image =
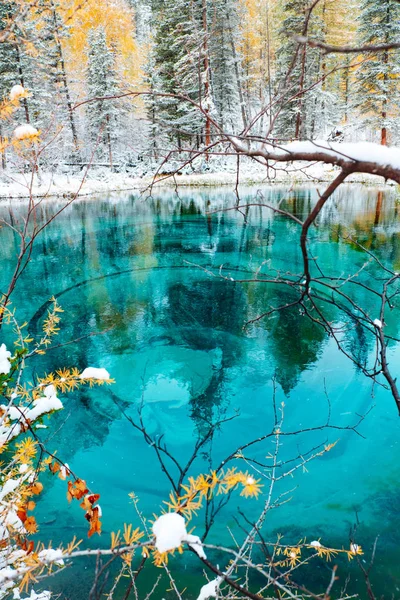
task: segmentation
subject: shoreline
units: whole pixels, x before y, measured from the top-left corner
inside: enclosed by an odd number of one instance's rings
[[[71,198],[71,196],[84,197],[98,194],[135,191],[145,192],[151,185],[154,177],[146,175],[142,177],[92,169],[82,185],[82,176],[77,175],[53,174],[44,172],[35,177],[35,181],[32,189],[32,196],[36,198]],[[338,168],[320,164],[310,166],[294,163],[285,169],[273,172],[274,177],[269,177],[263,172],[247,169],[240,170],[239,186],[248,186],[261,185],[266,186],[291,185],[298,186],[305,185],[309,186],[330,183],[339,171]],[[184,174],[168,177],[162,176],[154,181],[153,188],[157,190],[168,188],[202,188],[228,186],[237,186],[237,176],[236,172],[221,171],[216,172]],[[0,202],[16,199],[27,199],[31,194],[27,191],[29,184],[24,176],[11,174],[8,176],[13,181],[7,181],[7,175],[0,178]],[[359,184],[367,186],[385,188],[396,186],[395,182],[390,181],[384,182],[381,177],[368,174],[356,173],[348,177],[344,184]]]

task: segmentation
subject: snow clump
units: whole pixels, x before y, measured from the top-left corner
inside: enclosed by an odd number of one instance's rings
[[[84,369],[84,371],[79,375],[80,379],[88,379],[109,380],[110,376],[107,370],[103,368],[88,367]]]
[[[11,352],[8,351],[4,343],[0,345],[0,374],[8,374],[11,368],[11,364],[9,359],[11,356]]]
[[[206,556],[199,537],[195,535],[189,534],[187,532],[184,518],[177,513],[174,512],[161,515],[154,523],[152,530],[156,537],[156,541],[155,545],[157,550],[162,553],[178,548],[185,542],[197,553],[200,558],[206,558]]]

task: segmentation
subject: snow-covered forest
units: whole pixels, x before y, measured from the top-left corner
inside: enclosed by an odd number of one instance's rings
[[[16,122],[32,124],[51,145],[41,154],[41,165],[48,169],[67,169],[90,162],[119,169],[132,169],[140,175],[151,164],[157,165],[170,154],[187,150],[187,156],[218,142],[215,124],[226,133],[278,140],[313,139],[356,141],[363,140],[394,146],[400,139],[399,50],[389,46],[397,43],[400,35],[400,3],[395,0],[323,0],[312,3],[308,0],[118,0],[99,2],[95,0],[14,0],[0,3],[0,95],[5,98],[13,85],[20,84],[28,91],[11,123],[1,123],[1,138],[11,135]],[[367,45],[390,47],[373,53],[347,52],[327,52],[326,47],[357,48]],[[3,148],[2,168],[13,168],[12,154]]]

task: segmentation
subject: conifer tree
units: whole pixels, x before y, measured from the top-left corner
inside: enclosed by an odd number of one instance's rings
[[[13,29],[12,33],[5,41],[0,44],[0,97],[4,98],[15,83],[27,88],[27,79],[28,61],[20,44],[20,40],[26,38],[26,30],[23,35],[18,26]],[[6,28],[7,24],[10,20],[15,20],[17,16],[17,11],[21,9],[16,3],[11,0],[0,3],[0,31]],[[30,112],[27,99],[23,99],[22,103],[23,113],[18,114],[16,118],[24,119],[28,124],[30,121]],[[29,29],[29,23],[26,28]]]
[[[321,20],[313,13],[307,22],[307,28],[305,32],[306,12],[310,7],[310,0],[285,0],[283,4],[284,18],[280,32],[282,42],[277,52],[277,71],[276,94],[279,99],[279,115],[277,121],[276,133],[283,138],[304,139],[311,136],[307,120],[313,105],[312,98],[307,92],[313,82],[317,81],[319,72],[318,51],[299,44],[293,39],[297,35],[306,34],[321,38]]]
[[[182,149],[182,143],[187,140],[193,145],[199,145],[201,141],[207,142],[207,120],[191,102],[172,96],[181,95],[201,105],[205,111],[212,111],[214,105],[212,97],[210,63],[207,26],[207,0],[199,0],[189,3],[184,0],[176,0],[176,2],[163,2],[158,9],[155,29],[153,62],[159,88],[155,91],[169,95],[163,97],[159,96],[158,105],[158,120],[164,131],[168,132],[169,138],[177,143],[178,149]]]
[[[380,131],[380,141],[383,146],[388,144],[388,135],[396,126],[396,119],[400,105],[400,52],[396,50],[388,50],[368,56],[357,72],[354,105],[358,110],[364,126],[368,125]],[[385,44],[400,40],[400,3],[396,0],[362,0],[359,21],[358,35],[360,44]]]
[[[224,130],[231,131],[237,130],[240,123],[244,127],[246,123],[246,117],[241,111],[243,100],[242,75],[241,71],[242,65],[238,50],[239,40],[239,16],[238,5],[235,0],[213,0],[211,11],[213,15],[209,26],[210,32],[209,51],[212,95],[215,106],[215,115]]]
[[[119,109],[115,99],[104,100],[100,98],[115,96],[118,90],[114,51],[108,48],[105,29],[101,26],[90,31],[88,42],[88,57],[87,82],[89,98],[95,99],[88,104],[87,117],[92,141],[98,145],[98,153],[101,157],[107,147],[110,166],[112,166],[112,150],[116,137],[118,123]]]

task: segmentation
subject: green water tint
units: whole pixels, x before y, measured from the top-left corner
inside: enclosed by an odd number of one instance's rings
[[[262,274],[276,269],[302,275],[302,263],[298,242],[299,228],[294,222],[255,207],[248,211],[246,220],[235,211],[205,213],[234,205],[235,197],[229,191],[181,192],[179,198],[169,191],[147,200],[127,196],[77,201],[43,232],[36,244],[31,263],[23,275],[13,300],[21,320],[28,319],[30,333],[38,333],[50,297],[54,294],[65,311],[59,344],[79,337],[79,342],[51,351],[32,365],[33,376],[63,366],[102,366],[117,380],[114,386],[88,389],[63,396],[65,410],[52,417],[50,429],[39,432],[45,442],[101,495],[103,535],[86,542],[87,526],[78,503],[66,503],[66,483],[46,475],[45,490],[36,509],[41,539],[66,544],[75,534],[92,547],[109,547],[110,532],[123,528],[123,522],[139,524],[127,493],[134,491],[140,499],[140,509],[150,519],[170,493],[170,484],[161,471],[153,451],[120,412],[134,418],[142,400],[144,421],[150,435],[162,435],[169,448],[182,462],[189,457],[198,432],[204,430],[204,419],[217,419],[238,412],[239,417],[225,425],[190,470],[193,475],[208,471],[213,466],[242,444],[271,430],[273,420],[273,379],[276,375],[277,403],[285,402],[285,430],[319,426],[327,420],[328,407],[324,387],[331,401],[331,422],[342,426],[355,424],[357,416],[376,406],[359,428],[363,438],[350,431],[320,431],[282,439],[281,460],[306,452],[321,443],[339,440],[333,451],[308,464],[308,471],[278,485],[277,494],[293,488],[292,501],[267,514],[265,538],[274,542],[277,531],[285,534],[284,543],[295,544],[300,538],[317,539],[330,546],[348,547],[349,529],[358,521],[357,542],[365,548],[367,561],[376,535],[380,535],[372,578],[376,594],[389,598],[400,596],[400,472],[397,459],[400,421],[391,394],[361,375],[327,335],[294,307],[244,329],[244,324],[269,308],[295,299],[294,292],[283,286],[230,281],[252,277],[263,262]],[[365,254],[345,237],[350,233],[394,269],[400,270],[400,221],[395,192],[369,190],[346,186],[324,207],[319,226],[311,231],[312,249],[320,264],[333,275],[354,273],[367,261]],[[93,563],[85,560],[45,582],[45,586],[72,600],[87,598]],[[253,521],[261,509],[262,500],[245,500],[235,493],[229,505],[222,511],[207,541],[231,545],[228,527],[241,537],[235,520],[239,507]],[[171,560],[180,590],[188,585],[184,600],[195,599],[204,580],[199,563],[191,556]],[[316,190],[289,191],[275,188],[262,190],[267,202],[276,202],[285,197],[284,206],[302,218],[316,201]],[[10,276],[18,240],[10,230],[1,229],[1,288]],[[317,560],[298,578],[316,592],[325,590],[330,575],[325,564]],[[352,574],[348,590],[366,596],[362,573],[340,558],[338,593],[348,573]],[[374,353],[374,342],[356,327],[349,335],[348,346],[360,359]],[[352,296],[376,318],[379,310],[363,288],[353,286]],[[359,274],[360,280],[379,287],[379,271],[373,262]],[[387,333],[399,334],[399,309],[387,314]],[[155,572],[152,567],[139,583],[141,598],[150,589]],[[269,442],[247,455],[262,461],[273,445]],[[388,353],[393,371],[396,376],[399,350],[393,342]],[[329,320],[339,324],[342,315],[335,307],[325,308]],[[41,206],[41,218],[48,216],[60,205],[59,201]],[[243,189],[242,203],[255,200],[256,189]],[[173,598],[164,584],[154,598]],[[209,555],[221,568],[227,560],[219,553]],[[192,521],[201,536],[203,523],[201,514]],[[15,220],[24,204],[13,206]],[[218,276],[220,264],[225,278]]]

